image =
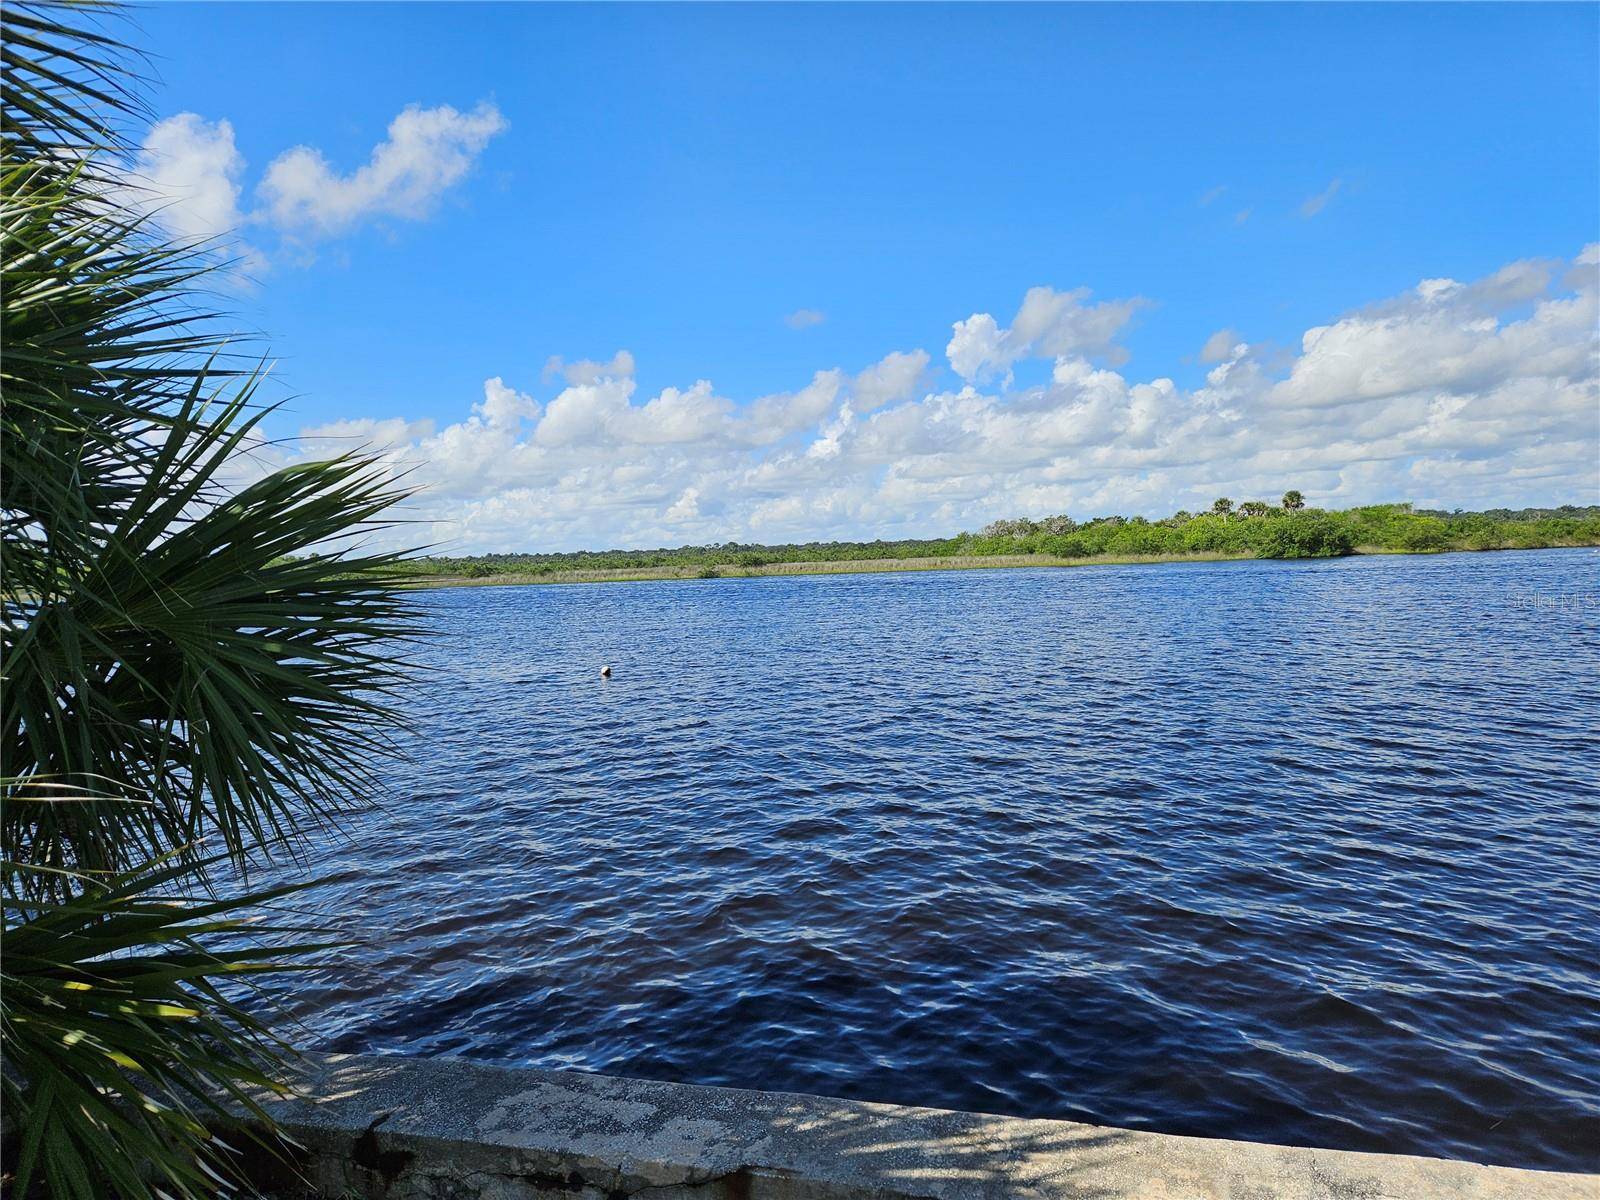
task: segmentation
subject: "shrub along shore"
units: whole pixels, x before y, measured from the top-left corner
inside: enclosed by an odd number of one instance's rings
[[[999,521],[979,531],[942,539],[761,545],[736,543],[659,549],[506,554],[415,559],[406,568],[413,585],[432,586],[616,581],[1031,566],[1051,566],[1260,558],[1320,558],[1362,554],[1600,546],[1600,506],[1448,513],[1395,504],[1336,510],[1304,508],[1293,491],[1278,505],[1220,500],[1204,514],[1180,512],[1162,520],[1113,516],[1078,522],[1067,516]]]

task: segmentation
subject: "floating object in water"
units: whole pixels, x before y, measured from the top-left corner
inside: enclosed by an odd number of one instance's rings
[[[612,674],[612,668],[608,663],[601,666],[599,673],[602,678],[610,678]]]

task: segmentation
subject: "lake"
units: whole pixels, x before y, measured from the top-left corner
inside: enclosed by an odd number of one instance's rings
[[[282,995],[305,1044],[346,1051],[433,1055],[1071,1119],[1144,1129],[1579,1170],[1600,1170],[1600,555],[1571,551],[463,589],[420,594],[433,639],[417,654],[428,670],[404,703],[414,721],[383,812],[318,848],[317,870],[342,875],[312,903],[364,943]]]

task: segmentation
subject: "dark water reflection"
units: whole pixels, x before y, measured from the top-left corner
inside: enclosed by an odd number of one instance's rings
[[[1533,1166],[1600,1170],[1600,620],[1593,553],[1566,551],[1473,556],[862,576],[443,591],[423,599],[439,638],[423,652],[433,673],[408,701],[418,723],[385,813],[319,852],[318,868],[349,874],[316,902],[367,943],[324,972],[296,979],[288,1002],[313,1043],[334,1049],[476,1058],[1108,1123],[1173,1132],[1431,1154]]]

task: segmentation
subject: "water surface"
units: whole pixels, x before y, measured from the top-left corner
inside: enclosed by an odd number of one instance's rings
[[[296,979],[289,1003],[312,1043],[340,1050],[470,1058],[1099,1122],[1179,1133],[1439,1155],[1547,1168],[1600,1170],[1600,625],[1594,553],[1562,551],[1295,563],[1254,562],[477,589],[427,592],[429,677],[405,702],[417,722],[384,815],[320,851],[319,868],[348,874],[318,901],[366,943],[320,974]]]

